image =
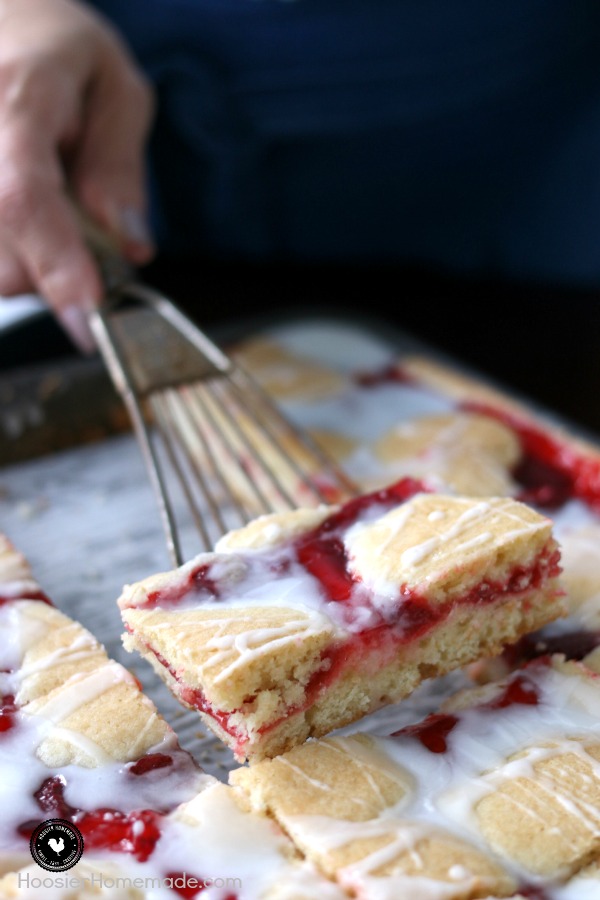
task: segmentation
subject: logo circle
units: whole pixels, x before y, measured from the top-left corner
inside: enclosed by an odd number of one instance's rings
[[[30,851],[35,862],[41,867],[49,871],[62,872],[71,868],[80,860],[84,847],[83,836],[76,826],[64,819],[50,819],[39,824],[33,832],[30,841]]]

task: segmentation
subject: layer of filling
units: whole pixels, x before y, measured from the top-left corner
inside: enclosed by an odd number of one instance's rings
[[[314,591],[321,607],[339,628],[303,686],[303,701],[285,709],[280,705],[276,715],[265,723],[253,716],[256,696],[250,696],[236,709],[226,710],[216,707],[201,687],[191,686],[177,669],[140,635],[135,636],[171,675],[174,689],[183,702],[209,716],[235,741],[238,754],[250,740],[269,733],[293,715],[302,713],[316,703],[340,677],[350,671],[372,676],[397,658],[399,648],[415,644],[448,619],[457,606],[501,603],[519,597],[525,605],[528,597],[560,573],[559,551],[552,539],[529,565],[516,565],[501,581],[483,580],[465,592],[445,602],[430,603],[424,591],[402,583],[393,602],[376,605],[374,592],[366,587],[348,565],[347,551],[343,539],[348,528],[374,514],[379,515],[422,490],[422,484],[409,478],[389,487],[349,502],[315,528],[271,552],[250,554],[250,566],[260,572],[248,575],[249,589],[244,580],[219,580],[219,562],[203,563],[189,569],[184,579],[149,593],[141,608],[185,609],[204,608],[229,602],[240,594],[256,596],[255,604],[260,605],[263,594],[253,592],[265,577],[281,587],[286,577],[297,580],[300,571],[301,596],[305,599]],[[249,727],[240,723],[245,716]]]
[[[302,713],[315,704],[339,678],[351,671],[362,671],[368,676],[392,663],[399,648],[416,643],[448,618],[453,609],[458,606],[503,603],[512,598],[523,598],[537,590],[544,581],[558,573],[558,552],[552,548],[541,553],[531,567],[516,566],[505,583],[481,582],[466,594],[447,603],[431,606],[417,591],[403,593],[401,613],[393,626],[385,623],[358,633],[349,634],[346,639],[333,644],[322,653],[318,666],[305,686],[303,700],[268,722],[255,729],[255,735],[266,735],[293,715]],[[169,673],[175,682],[177,695],[187,705],[211,717],[223,731],[235,740],[235,753],[241,754],[251,738],[247,730],[239,725],[239,715],[244,713],[244,706],[229,711],[217,708],[207,698],[203,690],[186,685],[174,667],[148,643],[140,641]],[[251,707],[256,698],[248,697],[245,702]]]
[[[487,415],[500,421],[511,428],[519,437],[523,451],[523,457],[513,475],[522,488],[519,498],[524,502],[550,509],[557,509],[574,497],[585,501],[594,511],[600,511],[600,461],[574,449],[543,429],[508,411],[491,405],[474,402],[462,403],[462,409]]]
[[[486,415],[499,421],[513,430],[520,440],[522,451],[522,459],[511,474],[521,489],[518,499],[541,508],[556,509],[575,498],[585,501],[593,510],[600,511],[600,461],[570,446],[541,426],[530,422],[520,415],[489,403],[473,400],[459,403],[455,405],[450,402],[450,408]],[[398,363],[393,363],[383,369],[355,374],[354,381],[356,385],[368,389],[387,384],[395,384],[422,389],[424,393],[433,396],[435,391],[422,384]]]

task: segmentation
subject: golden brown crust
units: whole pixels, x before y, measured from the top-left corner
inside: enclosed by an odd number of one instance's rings
[[[592,441],[573,435],[568,428],[557,424],[546,415],[534,412],[529,405],[513,398],[506,392],[486,382],[479,377],[464,373],[450,366],[420,355],[412,355],[401,359],[402,370],[418,382],[459,403],[470,402],[488,405],[519,418],[523,422],[540,427],[564,445],[596,462],[600,462],[600,447]]]
[[[72,678],[95,670],[106,663],[105,651],[94,637],[78,623],[68,617],[55,608],[36,601],[23,601],[14,610],[14,627],[20,630],[24,636],[19,689],[16,699],[20,706],[46,696]]]
[[[319,665],[322,651],[332,641],[333,627],[325,620],[310,619],[309,615],[301,610],[278,607],[247,607],[235,609],[227,607],[181,611],[126,609],[123,614],[124,623],[146,647],[151,646],[157,655],[169,660],[169,669],[178,679],[193,688],[203,688],[210,700],[224,710],[235,710],[245,703],[248,697],[265,692],[273,692],[272,702],[294,705],[302,696],[302,688]],[[301,695],[285,694],[286,682],[289,692],[299,691]],[[260,652],[247,653],[248,648],[260,648]],[[268,698],[263,696],[262,701],[267,704]],[[130,641],[125,639],[127,650]],[[284,635],[287,639],[282,645]]]
[[[396,508],[362,531],[350,544],[351,566],[367,584],[380,581],[396,585],[426,585],[429,602],[466,594],[475,585],[483,581],[498,582],[504,579],[515,561],[524,566],[531,564],[551,540],[552,522],[529,507],[510,498],[494,497],[479,500],[440,494],[419,494],[410,502]]]
[[[600,744],[586,746],[573,738],[570,743],[576,750],[564,750],[559,746],[547,748],[549,757],[532,763],[530,775],[508,779],[494,792],[481,800],[476,809],[480,829],[486,840],[495,850],[538,875],[548,878],[572,874],[595,859],[600,849],[597,811],[600,806],[600,778],[596,764],[600,757]],[[495,775],[503,776],[500,769]]]
[[[526,630],[540,626],[564,613],[564,601],[552,575],[540,589],[533,574],[540,559],[548,560],[556,551],[551,520],[512,498],[470,498],[421,493],[376,518],[340,526],[353,581],[371,591],[381,610],[401,608],[408,589],[433,611],[442,606],[441,620],[418,639],[402,642],[380,639],[378,652],[364,653],[359,642],[344,651],[344,666],[325,690],[310,688],[327,673],[330,655],[347,636],[318,592],[303,606],[302,593],[316,592],[314,579],[297,563],[293,580],[297,605],[286,606],[293,540],[311,532],[340,506],[263,516],[224,538],[219,545],[221,553],[203,554],[174,573],[164,573],[126,588],[119,602],[127,631],[124,646],[144,656],[182,702],[201,711],[209,725],[232,746],[239,760],[277,754],[310,736],[321,736],[413,691],[422,679],[442,675],[483,655],[499,653],[506,642],[516,641]],[[211,580],[210,596],[194,593],[198,571]],[[481,602],[479,594],[470,599],[470,592],[485,585],[494,603]],[[503,593],[504,584],[510,586],[517,564],[522,572],[519,583]],[[248,573],[252,603],[242,602]],[[171,591],[180,599],[170,606]],[[265,568],[252,568],[262,560]]]
[[[103,648],[86,629],[49,605],[33,600],[12,603],[10,626],[15,635],[19,635],[22,655],[18,671],[13,676],[18,684],[16,701],[24,714],[48,719],[54,725],[43,738],[36,751],[39,758],[51,766],[73,763],[88,767],[101,765],[108,760],[128,761],[137,758],[172,733],[153,705],[141,692],[138,685],[125,669],[108,658]]]
[[[399,424],[372,445],[375,456],[389,472],[407,472],[414,477],[425,479],[442,488],[466,496],[502,496],[515,494],[515,485],[510,473],[521,456],[520,442],[514,432],[506,426],[488,417],[473,413],[454,412],[410,420]]]
[[[254,809],[271,814],[292,837],[298,847],[329,876],[351,889],[386,880],[398,884],[397,890],[416,893],[420,879],[427,878],[432,896],[437,882],[441,896],[452,898],[506,896],[513,893],[516,883],[499,864],[468,843],[438,828],[399,817],[391,810],[401,810],[403,801],[413,790],[413,777],[385,756],[371,737],[358,735],[350,738],[332,738],[299,746],[283,757],[234,771],[230,777],[231,782],[246,791]]]
[[[234,551],[244,549],[265,549],[276,546],[297,536],[304,532],[316,527],[320,524],[339,507],[323,505],[315,509],[298,509],[277,513],[263,515],[254,519],[244,527],[230,531],[220,539],[216,546],[218,552]]]
[[[271,812],[279,819],[288,814],[293,815],[301,808],[303,815],[320,815],[352,821],[364,821],[375,817],[388,807],[398,802],[411,788],[412,780],[409,773],[392,764],[382,753],[378,753],[373,741],[368,735],[357,735],[349,738],[327,738],[320,741],[310,741],[278,757],[235,770],[230,775],[231,784],[241,786],[248,793],[254,809]]]
[[[600,746],[593,717],[600,695],[599,679],[582,664],[557,656],[530,675],[541,694],[532,706],[517,693],[515,712],[504,701],[507,682],[464,691],[444,706],[449,728],[460,719],[475,731],[462,730],[462,751],[452,744],[445,775],[424,757],[440,751],[431,743],[409,753],[408,734],[397,759],[394,740],[358,735],[309,742],[277,758],[231,772],[230,782],[246,793],[252,809],[272,815],[307,857],[357,896],[419,896],[438,898],[482,898],[518,896],[517,887],[530,880],[542,879],[541,885],[557,885],[576,875],[581,879],[598,879],[600,784]],[[557,740],[543,740],[522,716],[539,702],[547,705],[532,722],[543,722],[555,710],[559,720],[584,709],[589,736],[566,734]],[[477,772],[476,742],[499,738],[513,751],[491,769]],[[489,716],[507,715],[494,738]],[[415,819],[410,812],[427,810]]]
[[[346,381],[343,375],[314,360],[301,357],[268,338],[254,338],[236,346],[232,351],[233,358],[249,372],[250,372],[268,393],[279,400],[299,398],[303,400],[314,400],[343,390],[346,385]]]
[[[426,828],[410,821],[383,825],[379,836],[345,847],[336,871],[339,882],[350,889],[369,889],[385,888],[386,882],[396,886],[398,896],[407,895],[418,896],[420,884],[424,882],[431,895],[456,900],[489,899],[491,891],[497,897],[512,897],[516,886],[515,880],[493,859],[465,841],[436,828]],[[377,865],[382,856],[386,861]]]

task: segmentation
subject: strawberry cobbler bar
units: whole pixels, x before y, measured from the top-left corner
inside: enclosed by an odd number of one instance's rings
[[[273,756],[311,737],[318,737],[410,694],[422,682],[501,651],[504,645],[564,614],[564,598],[559,583],[559,550],[552,533],[552,521],[519,501],[505,497],[466,497],[425,492],[417,481],[406,479],[346,503],[259,517],[243,528],[223,536],[212,553],[201,554],[177,570],[153,576],[125,588],[118,602],[125,627],[124,646],[146,658],[182,703],[199,711],[201,717],[232,750],[239,761]]]

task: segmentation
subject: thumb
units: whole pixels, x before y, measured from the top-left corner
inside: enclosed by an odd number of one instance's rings
[[[126,257],[133,263],[143,264],[153,256],[153,244],[146,218],[145,163],[145,145],[152,117],[153,102],[149,87],[133,67],[119,57],[117,63],[113,58],[98,75],[91,90],[83,130],[80,136],[71,174],[74,191],[83,208],[114,237]]]

